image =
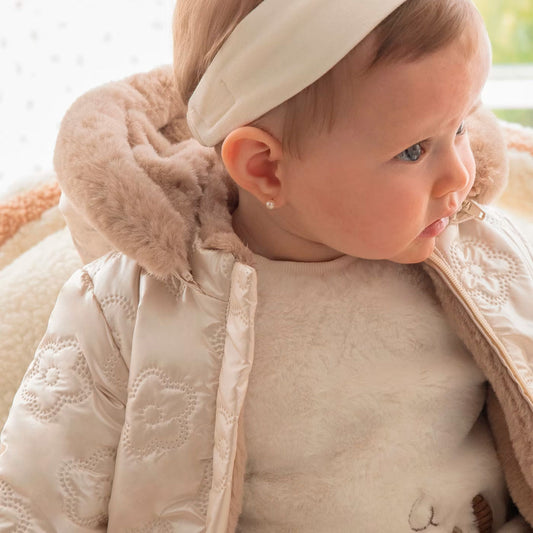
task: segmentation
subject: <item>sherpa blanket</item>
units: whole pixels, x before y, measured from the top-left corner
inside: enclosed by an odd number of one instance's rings
[[[82,265],[58,208],[60,193],[55,177],[51,175],[24,181],[15,192],[0,198],[0,428],[4,423],[14,394],[46,328],[49,316],[61,287],[74,271]],[[510,181],[498,204],[511,213],[529,234],[533,235],[533,129],[513,124],[502,123],[510,158]]]
[[[58,207],[60,190],[53,174],[43,178],[24,180],[14,195],[0,197],[0,428],[4,425],[14,394],[46,328],[49,316],[61,287],[72,273],[81,266],[81,261],[71,241],[69,233]]]

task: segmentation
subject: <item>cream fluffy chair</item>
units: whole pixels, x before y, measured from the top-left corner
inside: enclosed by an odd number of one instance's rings
[[[13,397],[47,326],[48,318],[61,287],[74,271],[82,265],[58,208],[60,192],[54,174],[26,179],[12,192],[0,198],[0,428],[4,424]],[[510,174],[509,183],[498,204],[514,215],[527,232],[533,235],[533,129],[502,122],[510,159]]]

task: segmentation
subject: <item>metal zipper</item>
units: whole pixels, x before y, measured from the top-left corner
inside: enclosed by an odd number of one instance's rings
[[[486,216],[486,212],[481,208],[479,204],[472,200],[465,200],[462,205],[460,210],[452,217],[450,222],[455,224],[459,224],[466,221],[474,218],[480,221],[484,220]]]
[[[427,260],[426,262],[441,273],[448,286],[459,299],[474,321],[482,332],[484,336],[494,349],[513,379],[519,387],[523,396],[533,409],[533,397],[524,381],[517,370],[504,345],[494,333],[492,328],[483,315],[477,312],[476,306],[468,294],[463,291],[455,275],[444,260],[437,256],[437,252],[434,252]]]
[[[480,221],[484,220],[486,216],[486,212],[481,208],[479,204],[472,200],[468,200],[463,203],[461,211],[462,211],[475,218]]]
[[[505,221],[506,225],[501,224],[501,227],[508,239],[513,242],[523,255],[522,259],[527,259],[524,261],[530,274],[533,280],[533,256],[531,250],[522,237],[520,231],[512,232],[509,231],[507,226],[515,227],[508,217],[501,215],[502,220]],[[466,200],[462,205],[461,209],[452,219],[453,223],[459,224],[468,220],[475,219],[479,221],[484,221],[487,217],[487,213],[478,203],[473,200]]]

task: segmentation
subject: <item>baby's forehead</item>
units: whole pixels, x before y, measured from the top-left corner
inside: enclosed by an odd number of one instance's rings
[[[305,130],[307,126],[316,129],[333,122],[355,95],[353,85],[377,68],[420,59],[473,32],[468,31],[477,12],[470,0],[396,0],[339,0],[334,9],[322,0],[299,0],[289,4],[281,0],[264,0],[239,22],[210,63],[188,102],[188,122],[194,136],[204,144],[212,146],[222,141],[229,132],[240,126],[254,124],[281,106],[287,111],[288,123],[283,126],[283,140],[291,137],[290,130]]]
[[[480,99],[481,91],[487,78],[490,65],[490,55],[480,47],[467,61],[463,60],[465,46],[459,41],[454,41],[445,47],[412,61],[396,60],[378,64],[363,75],[355,78],[349,91],[340,95],[340,108],[336,116],[333,133],[341,143],[343,135],[351,137],[354,143],[364,142],[367,138],[375,141],[369,148],[369,157],[375,156],[385,160],[411,145],[444,135],[451,136],[459,129],[461,124],[475,108]]]
[[[464,31],[440,43],[438,47],[433,45],[427,49],[422,48],[414,49],[407,47],[410,43],[400,42],[394,53],[383,52],[383,42],[377,32],[372,32],[333,68],[329,93],[325,96],[336,100],[344,111],[356,106],[364,94],[366,104],[372,102],[390,101],[399,107],[410,98],[410,94],[419,90],[419,80],[426,81],[427,88],[436,98],[444,91],[454,90],[449,84],[437,83],[444,68],[446,76],[454,77],[466,65],[481,76],[479,65],[487,69],[490,62],[490,44],[483,26],[473,19],[465,22]],[[471,80],[468,76],[465,80],[456,79],[458,85],[467,85]],[[401,51],[401,46],[406,46],[405,50]]]

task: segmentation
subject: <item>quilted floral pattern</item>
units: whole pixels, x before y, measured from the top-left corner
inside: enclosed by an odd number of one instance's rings
[[[212,461],[208,461],[205,465],[201,483],[198,494],[198,498],[194,505],[197,511],[204,517],[206,517],[207,513],[209,494],[212,482],[213,472],[213,465]]]
[[[15,533],[23,533],[37,530],[31,518],[30,504],[22,496],[18,495],[8,483],[0,480],[0,531]]]
[[[236,294],[230,298],[229,307],[229,319],[236,319],[240,324],[246,328],[252,325],[253,320],[248,310],[248,301],[244,305],[241,298],[247,298],[247,296],[250,292],[252,283],[252,278],[249,272],[243,269],[235,272],[234,287]]]
[[[233,469],[231,453],[237,446],[237,428],[239,416],[244,398],[235,393],[235,389],[226,390],[223,384],[231,382],[235,379],[235,368],[234,361],[238,361],[238,366],[241,370],[238,375],[243,381],[247,380],[247,373],[250,367],[253,350],[250,342],[249,331],[253,326],[255,308],[254,303],[256,278],[254,270],[242,264],[236,264],[232,271],[232,281],[227,318],[226,334],[229,340],[222,363],[217,401],[217,409],[215,427],[215,442],[213,458],[213,478],[209,504],[213,508],[213,512],[222,514],[229,512],[228,501],[226,497],[227,491],[231,490]],[[249,364],[245,369],[241,369],[245,358]]]
[[[226,331],[225,324],[221,323],[215,323],[205,329],[205,337],[209,346],[210,352],[216,359],[221,360],[223,356],[224,352],[226,336]]]
[[[481,307],[488,311],[496,312],[508,301],[510,286],[517,276],[519,271],[519,266],[516,259],[507,253],[493,250],[484,242],[471,239],[463,242],[461,247],[455,244],[451,246],[450,259],[452,267],[458,274],[465,287],[472,295]]]
[[[227,487],[229,482],[229,478],[228,469],[230,453],[230,444],[228,441],[228,436],[231,432],[231,428],[235,427],[237,423],[238,417],[222,406],[217,407],[217,427],[215,431],[215,443],[213,461],[213,489],[221,494]]]
[[[111,331],[115,346],[110,352],[103,366],[103,370],[105,375],[112,384],[116,387],[120,397],[125,399],[127,395],[128,369],[124,361],[129,358],[130,344],[126,343],[123,337],[125,326],[122,322],[126,322],[129,328],[125,331],[133,331],[136,314],[136,309],[128,297],[118,294],[112,294],[101,297],[100,302],[101,307]]]
[[[122,355],[124,342],[123,341],[122,336],[115,328],[112,331],[113,338],[117,346],[109,354],[103,366],[103,371],[106,376],[117,388],[117,392],[122,396],[126,397],[127,393],[127,377],[128,379],[127,369]]]
[[[173,531],[172,525],[167,521],[159,519],[155,519],[147,523],[133,529],[128,529],[126,533],[172,533]]]
[[[117,294],[108,295],[101,299],[100,303],[103,311],[107,311],[111,307],[116,307],[120,308],[122,312],[129,321],[133,321],[136,315],[136,311],[129,299],[124,296]]]
[[[58,340],[44,340],[38,350],[36,356],[25,377],[22,386],[22,398],[30,412],[38,419],[42,421],[52,421],[65,405],[82,403],[90,397],[92,389],[92,379],[84,355],[78,342],[73,339],[60,339]]]
[[[65,463],[59,473],[59,479],[64,501],[64,506],[67,516],[77,525],[93,528],[107,524],[107,508],[111,492],[112,478],[114,467],[115,449],[105,447],[95,452],[88,460],[72,460]]]
[[[153,453],[164,453],[181,446],[186,442],[190,435],[191,427],[190,419],[197,405],[197,397],[191,386],[183,382],[174,381],[161,370],[153,367],[145,370],[138,376],[133,385],[128,403],[128,411],[132,414],[130,420],[125,424],[124,437],[125,446],[139,459]]]

